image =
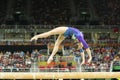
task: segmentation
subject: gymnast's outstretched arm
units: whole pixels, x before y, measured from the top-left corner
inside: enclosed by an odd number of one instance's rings
[[[88,45],[84,39],[83,36],[82,38],[78,38],[78,39],[83,45],[86,50],[87,53],[89,57],[88,62],[89,64],[91,62],[92,58],[91,51]]]
[[[85,62],[85,59],[84,50],[82,49],[83,47],[82,43],[80,42],[77,44],[78,46],[77,50],[81,51],[80,52],[80,53],[82,60],[81,64],[82,66]]]

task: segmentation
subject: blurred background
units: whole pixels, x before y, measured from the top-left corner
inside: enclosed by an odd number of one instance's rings
[[[120,16],[120,0],[0,0],[0,72],[59,72],[111,72],[115,72],[120,71]],[[57,39],[57,35],[54,35],[44,39],[39,39],[36,41],[30,42],[31,37],[35,36],[34,35],[42,33],[50,30],[59,26],[72,26],[76,28],[77,28],[84,33],[85,40],[86,40],[90,47],[92,53],[93,59],[91,64],[87,64],[87,62],[84,66],[80,66],[81,61],[81,57],[79,52],[74,49],[73,45],[73,41],[69,38],[63,41],[60,47],[58,52],[54,58],[53,62],[51,64],[47,65],[46,61],[51,53],[54,45],[55,40]],[[88,58],[88,57],[87,53],[86,56],[86,62]],[[118,80],[116,79],[108,79],[111,80]],[[94,80],[92,79],[85,79],[88,80]],[[101,79],[104,80],[106,79]]]

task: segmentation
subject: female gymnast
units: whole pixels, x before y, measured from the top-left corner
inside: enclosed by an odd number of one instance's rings
[[[71,27],[67,27],[61,26],[62,27],[58,27],[51,30],[47,32],[40,34],[36,35],[30,39],[32,40],[30,41],[37,40],[39,38],[45,38],[49,36],[59,34],[59,35],[55,43],[52,53],[49,58],[47,62],[48,64],[52,61],[55,54],[57,53],[59,46],[63,40],[67,37],[68,37],[72,36],[72,40],[73,39],[79,42],[77,50],[78,48],[81,53],[82,58],[82,62],[81,65],[85,63],[84,52],[84,50],[82,48],[84,47],[87,52],[89,57],[88,62],[89,64],[91,62],[92,58],[90,49],[88,45],[84,39],[83,34],[82,32],[75,28]]]

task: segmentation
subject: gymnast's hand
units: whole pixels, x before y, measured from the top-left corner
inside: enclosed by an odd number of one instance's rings
[[[37,34],[36,36],[32,37],[31,40],[31,41],[39,39],[38,38]]]
[[[47,62],[47,64],[50,64],[52,61],[53,59],[54,58],[50,56]]]

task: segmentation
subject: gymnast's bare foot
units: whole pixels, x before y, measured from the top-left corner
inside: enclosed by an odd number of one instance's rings
[[[31,40],[31,41],[39,39],[38,38],[37,34],[36,36],[32,37]]]
[[[85,64],[85,61],[81,61],[83,62],[79,65],[81,65]]]
[[[50,56],[47,62],[47,64],[50,64],[52,61],[53,59],[54,58]]]
[[[88,61],[88,63],[91,63],[92,59],[93,58],[89,58]]]

